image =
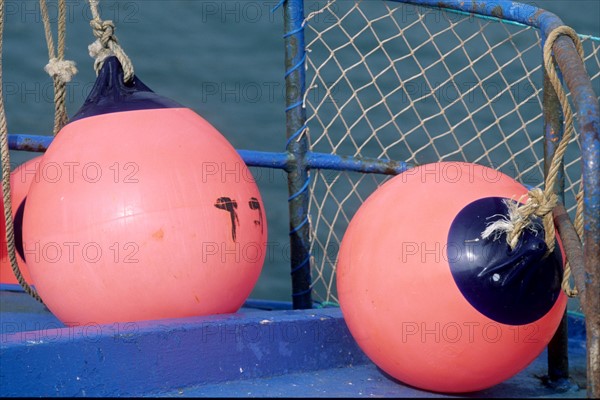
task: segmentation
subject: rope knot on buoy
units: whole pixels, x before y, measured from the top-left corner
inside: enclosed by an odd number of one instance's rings
[[[482,239],[487,239],[491,237],[495,240],[503,234],[506,234],[506,240],[511,249],[515,249],[522,233],[526,229],[537,230],[532,217],[538,217],[542,219],[545,232],[545,241],[548,247],[547,255],[554,250],[554,228],[552,216],[552,210],[556,206],[558,199],[554,193],[546,193],[538,187],[529,191],[527,195],[527,199],[524,203],[511,201],[505,201],[508,211],[507,215],[494,221],[488,225],[481,235]]]
[[[63,83],[67,83],[71,81],[73,76],[78,72],[75,62],[70,60],[66,60],[55,58],[51,58],[48,63],[43,69],[53,78],[57,79]]]
[[[487,238],[493,233],[497,231],[506,232],[506,239],[511,249],[515,248],[523,231],[534,226],[532,217],[538,217],[542,219],[545,233],[545,242],[548,247],[547,254],[550,254],[554,250],[555,236],[555,229],[552,215],[552,211],[557,204],[558,198],[555,193],[548,193],[539,188],[536,188],[529,191],[527,195],[527,199],[524,204],[512,202],[508,203],[508,224],[501,220],[494,222],[488,226],[482,235],[483,238]]]
[[[104,21],[97,19],[92,19],[90,22],[90,26],[92,27],[94,36],[99,40],[103,47],[108,47],[110,40],[117,41],[115,35],[114,37],[115,26],[112,20],[108,20]]]
[[[116,56],[122,66],[124,73],[124,82],[128,82],[132,80],[134,75],[134,69],[131,61],[119,44],[117,38],[114,33],[115,31],[115,26],[112,20],[101,20],[98,10],[98,0],[90,0],[90,7],[93,17],[90,21],[90,25],[93,31],[93,34],[96,39],[92,44],[88,46],[89,55],[94,59],[94,67],[97,74],[98,74],[106,58],[110,56]]]

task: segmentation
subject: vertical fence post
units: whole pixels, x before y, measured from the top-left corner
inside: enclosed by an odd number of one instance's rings
[[[544,88],[543,101],[544,131],[544,177],[548,172],[557,146],[563,134],[563,119],[561,106],[555,91],[544,68]],[[570,386],[569,380],[569,365],[568,332],[567,317],[566,310],[556,332],[548,344],[548,377],[549,383],[558,388],[564,386]],[[564,204],[564,171],[560,170],[557,182],[556,193],[558,193],[560,199]],[[545,41],[545,36],[542,40],[542,49]]]
[[[590,105],[586,111],[588,120],[580,124],[581,145],[583,150],[582,155],[584,190],[584,265],[586,280],[586,292],[585,301],[582,305],[586,318],[587,362],[587,395],[591,398],[600,398],[600,258],[600,170],[599,166],[600,154],[600,110],[597,103],[593,105],[590,101]]]
[[[544,144],[544,176],[548,173],[557,146],[563,134],[563,118],[561,106],[557,95],[544,68],[543,97],[543,115],[545,139]],[[550,384],[559,388],[565,386],[565,390],[569,385],[568,334],[568,325],[566,311],[555,334],[548,345],[548,379]],[[564,170],[559,171],[559,178],[555,189],[564,205]]]
[[[293,309],[300,309],[312,308],[311,289],[311,269],[308,209],[309,195],[308,188],[310,180],[306,158],[306,154],[308,150],[308,140],[306,136],[306,112],[303,106],[303,98],[305,90],[305,60],[304,31],[303,27],[304,17],[303,0],[283,0],[284,12],[284,18],[286,106],[286,134],[287,138],[286,149],[288,153],[288,178],[290,225],[292,292]]]

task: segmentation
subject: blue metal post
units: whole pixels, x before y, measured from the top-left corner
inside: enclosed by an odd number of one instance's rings
[[[306,113],[303,104],[303,97],[305,90],[305,50],[303,25],[304,17],[303,0],[283,0],[284,10],[284,17],[286,105],[286,129],[287,143],[286,148],[289,155],[288,176],[290,224],[291,263],[292,285],[292,300],[294,309],[301,309],[312,308],[311,289],[310,234],[309,228],[308,213],[309,196],[308,187],[310,182],[306,157],[308,150],[308,141],[306,137]]]

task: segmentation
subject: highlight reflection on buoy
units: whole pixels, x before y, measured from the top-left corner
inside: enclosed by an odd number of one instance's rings
[[[547,248],[541,223],[523,232],[517,247],[511,251],[504,237],[482,239],[481,234],[488,224],[507,213],[506,201],[515,201],[528,192],[524,186],[500,172],[476,164],[457,162],[441,162],[419,166],[388,180],[365,201],[352,219],[342,241],[337,269],[337,286],[341,309],[353,337],[376,365],[399,381],[427,390],[458,393],[484,389],[504,381],[522,370],[541,353],[556,331],[565,310],[566,298],[560,287],[564,261],[558,236],[554,252],[546,257]]]

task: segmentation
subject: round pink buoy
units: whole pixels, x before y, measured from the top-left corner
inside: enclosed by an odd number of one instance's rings
[[[154,93],[135,77],[132,83],[124,84],[122,69],[116,58],[108,58],[89,97],[70,123],[61,130],[45,154],[29,193],[24,215],[24,244],[30,252],[35,249],[35,257],[28,254],[27,262],[41,298],[52,312],[65,324],[106,323],[182,317],[235,312],[239,309],[254,287],[263,266],[267,233],[266,217],[260,193],[249,169],[233,147],[212,125],[193,111]]]
[[[25,206],[26,198],[30,185],[35,175],[37,168],[41,162],[42,156],[37,156],[25,162],[17,167],[11,174],[11,199],[16,251],[15,253],[20,272],[27,283],[31,285],[32,281],[26,264],[24,258],[25,257],[22,242],[22,229],[23,211]],[[19,284],[13,272],[8,256],[8,252],[6,240],[6,222],[3,217],[3,222],[0,231],[2,243],[0,265],[0,283],[5,284]],[[0,204],[0,209],[4,212],[3,204]]]
[[[564,313],[567,299],[561,289],[564,260],[560,240],[548,256],[543,227],[538,220],[523,232],[515,249],[509,249],[505,233],[496,238],[483,239],[481,235],[490,223],[507,216],[507,205],[529,192],[524,186],[501,172],[475,164],[458,162],[441,162],[419,166],[394,177],[379,188],[365,201],[352,219],[342,241],[337,269],[337,288],[342,311],[351,333],[365,353],[384,371],[404,383],[430,391],[456,393],[480,390],[496,385],[521,371],[541,353],[554,334]]]

